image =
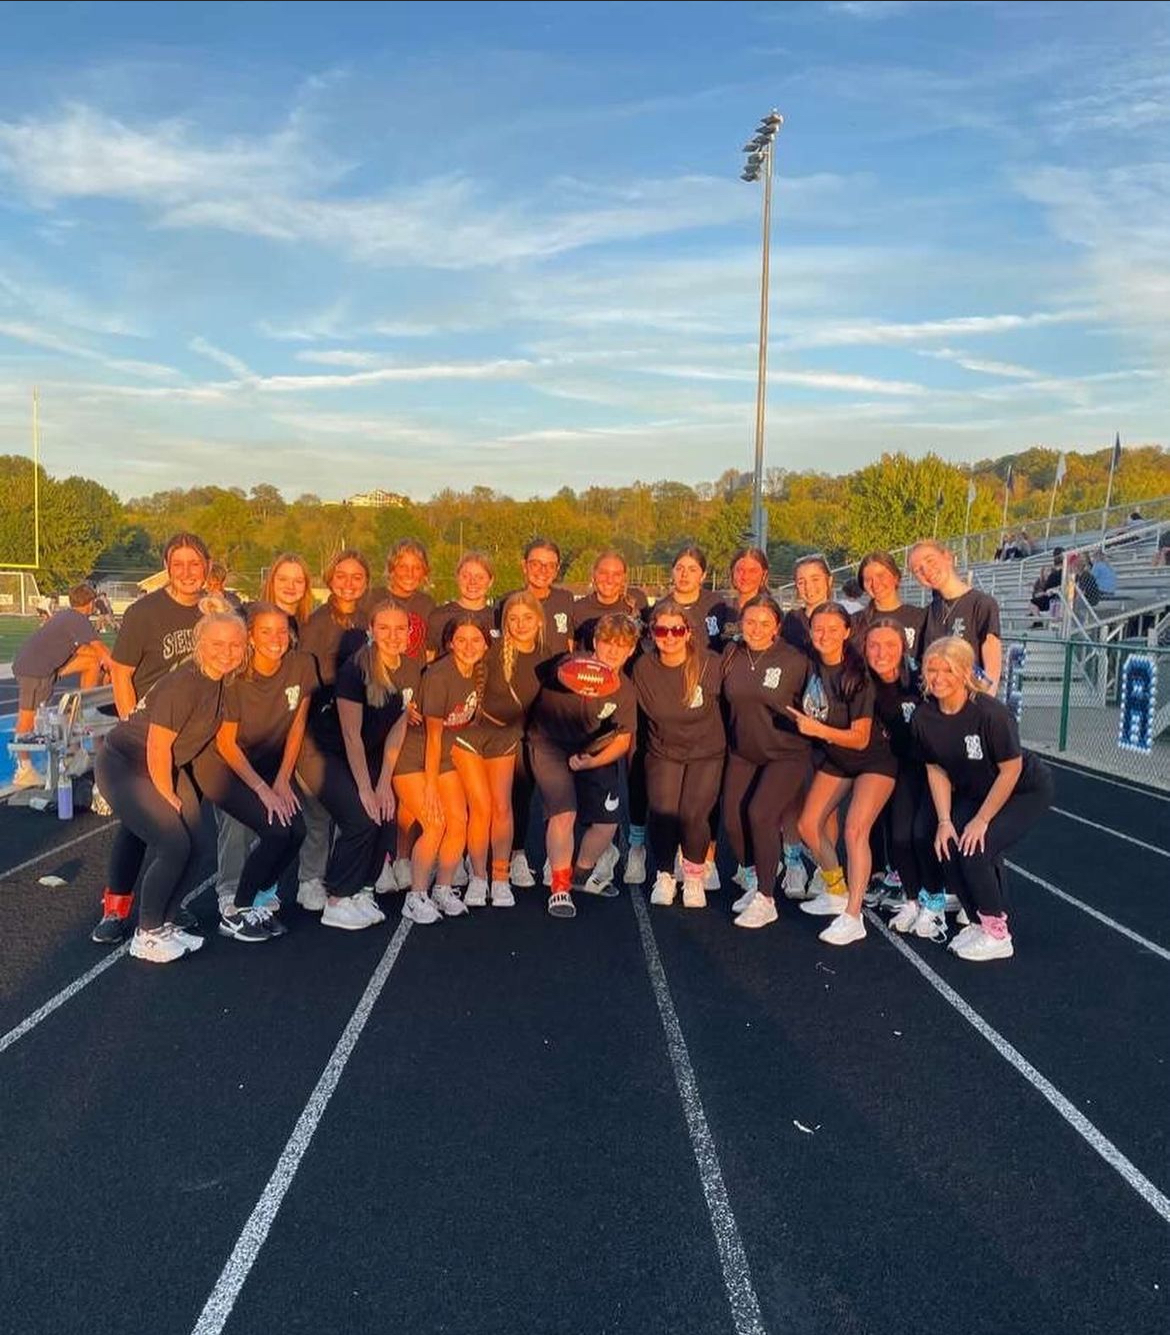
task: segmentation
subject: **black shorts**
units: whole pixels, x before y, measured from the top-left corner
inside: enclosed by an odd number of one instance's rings
[[[625,818],[624,786],[621,781],[620,762],[616,761],[596,769],[573,771],[568,766],[569,753],[536,737],[530,742],[529,753],[532,771],[547,817],[573,812],[586,825],[622,823]]]
[[[486,760],[501,759],[518,755],[522,738],[521,725],[496,725],[481,719],[456,733],[453,742],[454,747],[477,755]]]
[[[898,761],[889,750],[884,750],[876,753],[866,752],[850,752],[844,748],[834,748],[831,752],[819,747],[814,750],[814,767],[816,771],[836,778],[855,779],[865,774],[877,774],[896,779],[898,771]]]
[[[19,691],[18,710],[34,712],[43,705],[47,704],[51,697],[57,680],[56,674],[46,677],[17,677]]]
[[[412,725],[407,728],[406,735],[394,771],[394,775],[407,775],[423,772],[425,767],[425,727]],[[450,743],[446,734],[440,754],[439,774],[451,773],[454,768],[450,755]]]

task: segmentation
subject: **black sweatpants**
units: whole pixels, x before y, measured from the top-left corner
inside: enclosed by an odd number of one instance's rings
[[[933,850],[937,821],[927,782],[925,767],[921,764],[903,763],[899,769],[895,789],[885,809],[889,817],[889,846],[892,865],[899,875],[906,898],[915,899],[920,889],[934,894],[943,889],[944,882],[941,869]]]
[[[302,749],[296,770],[310,792],[326,809],[334,821],[336,832],[323,879],[329,895],[340,898],[350,897],[364,889],[372,887],[379,874],[387,852],[394,851],[397,824],[393,821],[382,824],[372,821],[361,803],[356,784],[346,756],[323,752],[308,742]],[[380,775],[382,757],[380,753],[367,758],[371,783],[376,786]]]
[[[145,864],[139,895],[139,926],[151,931],[169,920],[194,882],[200,823],[200,793],[188,767],[181,767],[174,775],[174,787],[182,808],[177,811],[161,796],[149,775],[145,754],[131,758],[107,744],[99,749],[95,762],[95,776],[102,793],[120,822],[110,855],[107,885],[118,894],[131,894],[140,868]]]
[[[783,850],[782,814],[802,790],[808,773],[808,754],[797,754],[760,765],[729,752],[723,778],[722,816],[729,842],[738,862],[744,866],[756,866],[759,890],[770,898],[773,894]]]
[[[193,763],[194,778],[205,797],[255,834],[257,839],[241,870],[234,900],[235,907],[249,908],[258,893],[277,884],[283,871],[296,857],[307,832],[302,815],[298,812],[287,827],[278,821],[269,821],[268,814],[259,798],[231,769],[213,747],[208,747]]]
[[[647,829],[658,871],[673,871],[675,852],[681,845],[683,858],[695,863],[704,863],[710,838],[710,815],[718,800],[723,768],[723,756],[708,757],[687,762],[671,761],[648,753],[645,763],[648,810]]]
[[[976,912],[992,916],[1002,915],[1005,911],[1002,877],[996,865],[1007,848],[1019,840],[1050,807],[1054,795],[1050,774],[1044,769],[1036,786],[1023,793],[1015,792],[988,825],[983,853],[962,856],[952,844],[949,858],[941,863],[948,891],[958,896],[972,921]],[[966,798],[955,798],[952,807],[952,819],[957,837],[982,803]]]

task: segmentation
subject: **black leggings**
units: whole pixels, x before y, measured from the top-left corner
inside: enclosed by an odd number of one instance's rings
[[[906,897],[913,900],[921,889],[934,894],[943,889],[944,882],[941,869],[933,850],[937,822],[927,782],[925,768],[922,764],[904,763],[900,766],[894,791],[885,810],[889,816],[889,848],[892,865],[900,877]]]
[[[522,737],[516,752],[516,761],[513,775],[512,798],[513,833],[512,840],[513,850],[518,852],[526,849],[531,817],[532,804],[536,789],[527,740]]]
[[[782,814],[802,791],[808,772],[808,754],[796,754],[759,765],[729,752],[723,779],[722,815],[729,842],[738,862],[744,866],[756,866],[759,890],[772,897],[783,849]]]
[[[188,767],[181,767],[173,777],[181,809],[177,812],[160,794],[147,771],[145,753],[132,759],[107,744],[100,749],[95,760],[95,775],[102,793],[121,823],[116,833],[110,857],[107,885],[118,894],[131,894],[140,868],[146,863],[140,889],[139,925],[146,930],[156,929],[169,919],[193,883],[199,835],[201,796]]]
[[[645,764],[648,811],[647,827],[658,871],[672,871],[676,849],[681,846],[683,858],[694,863],[705,862],[710,835],[709,816],[718,799],[723,766],[723,756],[709,757],[687,762],[673,761],[647,754]]]
[[[310,792],[328,811],[336,826],[336,834],[326,868],[324,880],[328,895],[344,899],[372,886],[380,871],[387,852],[393,850],[396,837],[395,821],[379,824],[371,820],[361,803],[356,783],[345,756],[320,751],[315,746],[305,745],[298,761],[298,773]],[[371,785],[377,785],[382,757],[378,755],[367,756]]]
[[[234,773],[214,748],[209,746],[194,762],[193,769],[196,781],[205,797],[255,834],[258,840],[246,859],[240,873],[234,900],[235,907],[250,907],[258,893],[277,884],[283,871],[296,858],[306,833],[305,823],[299,811],[287,827],[276,820],[270,822],[267,811],[257,795]]]
[[[1050,807],[1053,795],[1052,781],[1047,771],[1041,770],[1042,776],[1035,787],[1023,793],[1015,792],[988,825],[983,853],[961,855],[953,843],[950,848],[950,858],[941,862],[947,889],[958,897],[973,921],[975,912],[997,917],[1005,912],[1002,876],[998,864],[1004,851],[1022,837]],[[958,837],[982,803],[969,798],[955,798],[952,807],[952,820]]]

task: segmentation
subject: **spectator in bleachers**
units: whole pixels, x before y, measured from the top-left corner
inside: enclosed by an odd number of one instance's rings
[[[1043,624],[1043,618],[1052,613],[1054,605],[1059,602],[1063,568],[1063,548],[1055,547],[1052,554],[1052,566],[1046,571],[1042,572],[1033,585],[1031,597],[1030,610],[1035,619],[1032,624],[1032,628],[1040,628]]]
[[[1090,570],[1102,597],[1111,597],[1116,595],[1118,587],[1117,575],[1113,567],[1109,563],[1104,552],[1099,549],[1090,554]]]

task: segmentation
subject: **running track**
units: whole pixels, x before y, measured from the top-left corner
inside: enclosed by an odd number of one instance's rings
[[[547,919],[539,892],[521,893],[517,909],[404,931],[393,903],[387,926],[356,934],[325,931],[294,908],[286,939],[251,950],[211,935],[201,955],[164,970],[111,956],[88,941],[111,833],[90,815],[71,824],[0,808],[0,919],[0,1113],[6,1168],[0,1180],[0,1291],[12,1331],[193,1335],[294,1332],[722,1334],[1090,1332],[1163,1335],[1170,1325],[1170,800],[1059,769],[1056,813],[1016,849],[1010,882],[1019,955],[1008,965],[969,966],[927,942],[895,945],[872,926],[866,943],[839,952],[816,941],[817,922],[792,910],[763,933],[732,930],[724,891],[705,913],[645,908],[640,894],[581,904],[575,923]],[[47,872],[64,877],[64,889],[38,885]],[[210,895],[194,905],[210,922]]]

